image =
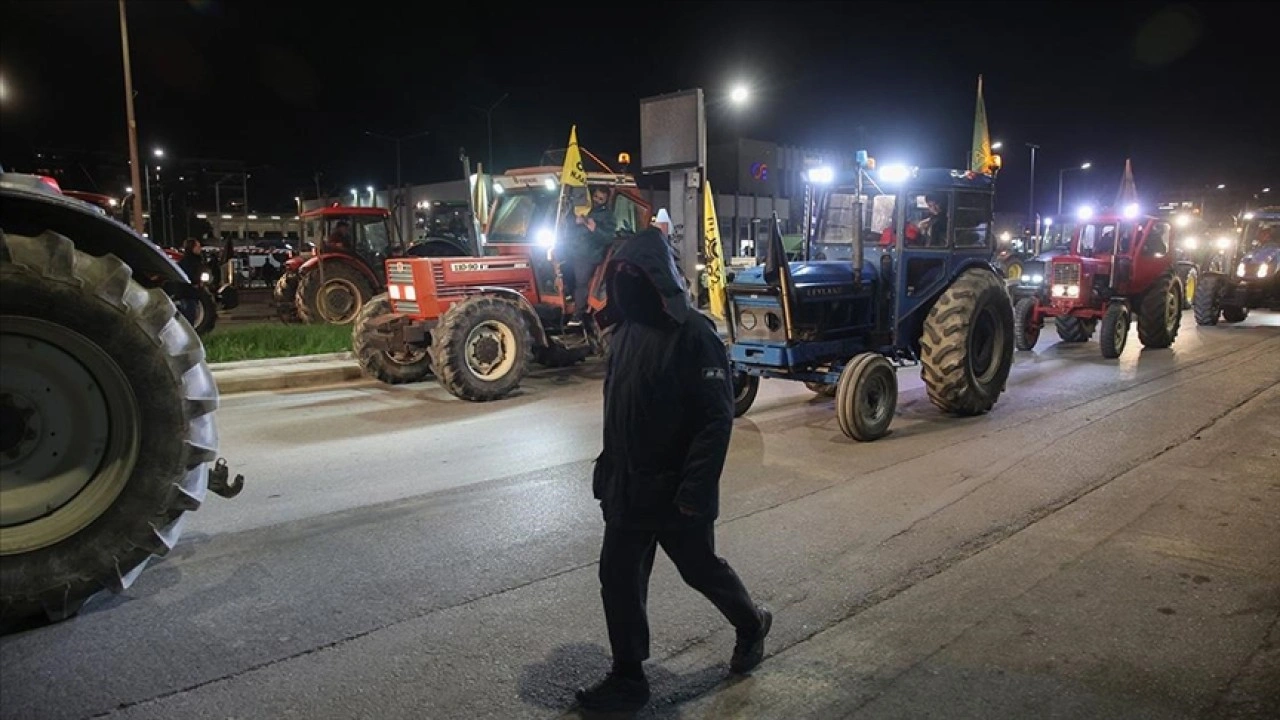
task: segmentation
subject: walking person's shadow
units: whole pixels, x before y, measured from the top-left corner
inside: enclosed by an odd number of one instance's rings
[[[563,718],[590,720],[609,718],[649,718],[665,720],[675,720],[681,717],[679,706],[684,702],[695,698],[722,683],[729,677],[727,665],[721,664],[686,675],[673,674],[654,661],[646,662],[645,669],[653,696],[647,706],[637,713],[598,713],[578,708],[574,695],[577,688],[589,686],[604,677],[611,665],[610,655],[605,648],[595,644],[577,643],[556,647],[545,660],[524,667],[519,682],[519,696],[527,703],[553,710],[564,710]]]

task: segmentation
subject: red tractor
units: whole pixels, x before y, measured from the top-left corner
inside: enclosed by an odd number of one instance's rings
[[[466,243],[453,238],[429,238],[406,249],[390,211],[386,208],[334,206],[304,212],[301,216],[303,242],[312,244],[318,251],[307,256],[296,256],[285,263],[284,271],[275,286],[274,298],[279,316],[286,322],[317,322],[345,324],[355,321],[365,303],[386,289],[384,263],[390,258],[413,256],[449,257],[471,255]]]
[[[1101,320],[1100,344],[1103,358],[1116,358],[1123,352],[1135,313],[1140,341],[1146,348],[1168,348],[1178,333],[1183,306],[1182,265],[1188,262],[1175,260],[1173,226],[1165,219],[1138,216],[1136,212],[1124,213],[1081,218],[1066,253],[1052,258],[1045,277],[1047,296],[1023,297],[1014,308],[1016,349],[1031,350],[1035,345],[1046,317],[1054,317],[1058,334],[1064,342],[1088,342]]]
[[[604,341],[592,323],[570,324],[576,303],[589,302],[592,313],[605,305],[598,270],[587,298],[569,298],[555,255],[557,216],[561,209],[558,165],[511,171],[479,182],[492,182],[495,199],[489,212],[482,212],[482,251],[478,257],[392,259],[385,262],[389,291],[366,304],[353,331],[353,348],[366,375],[388,383],[417,382],[433,374],[453,395],[472,402],[502,398],[517,388],[532,360],[548,366],[565,366],[602,352]],[[612,188],[611,205],[620,235],[635,233],[648,227],[654,215],[629,175],[610,172],[587,172],[588,183]],[[560,226],[561,236],[573,230],[571,219]]]

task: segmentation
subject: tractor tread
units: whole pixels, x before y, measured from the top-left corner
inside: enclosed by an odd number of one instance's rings
[[[1013,314],[1008,291],[1000,277],[988,270],[970,269],[961,274],[941,295],[930,310],[926,318],[921,339],[921,373],[931,402],[942,411],[958,415],[976,415],[990,410],[1003,390],[1010,370],[1014,345]],[[994,376],[984,384],[972,375],[967,362],[970,326],[981,304],[998,304],[999,335],[1004,341],[992,361],[1000,363]]]
[[[352,328],[352,350],[362,371],[366,375],[387,384],[404,384],[424,381],[432,376],[432,363],[431,354],[429,350],[418,361],[411,363],[398,363],[388,358],[386,353],[371,345],[368,341],[369,332],[365,325],[375,317],[392,312],[392,308],[389,297],[385,293],[369,299],[362,307]]]
[[[442,316],[433,334],[432,355],[434,372],[439,382],[455,396],[468,401],[483,402],[500,399],[516,389],[533,361],[534,342],[532,332],[522,311],[512,300],[486,295],[478,295],[459,302]],[[482,381],[474,377],[465,365],[463,345],[470,328],[486,316],[500,320],[516,333],[520,355],[509,374],[498,381]]]
[[[1141,344],[1148,349],[1162,349],[1170,347],[1176,339],[1181,322],[1182,306],[1182,291],[1175,274],[1168,273],[1156,279],[1143,296],[1138,306],[1138,333]],[[1177,302],[1177,319],[1170,329],[1167,325],[1166,317],[1168,298],[1170,294],[1175,294]]]

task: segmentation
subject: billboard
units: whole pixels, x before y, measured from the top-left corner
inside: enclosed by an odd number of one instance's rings
[[[705,112],[701,88],[641,99],[640,104],[641,166],[642,172],[655,173],[681,169],[703,167],[706,161]]]

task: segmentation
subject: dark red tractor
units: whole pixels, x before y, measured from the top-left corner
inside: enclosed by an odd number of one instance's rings
[[[1045,276],[1047,296],[1024,297],[1015,304],[1015,343],[1018,350],[1031,350],[1038,340],[1045,318],[1054,317],[1057,331],[1063,342],[1088,342],[1101,321],[1100,345],[1103,358],[1116,358],[1123,352],[1132,322],[1136,317],[1140,342],[1147,348],[1168,348],[1178,333],[1183,306],[1182,263],[1174,254],[1174,228],[1167,219],[1139,216],[1132,206],[1124,213],[1093,216],[1083,212],[1067,252],[1052,259]]]

